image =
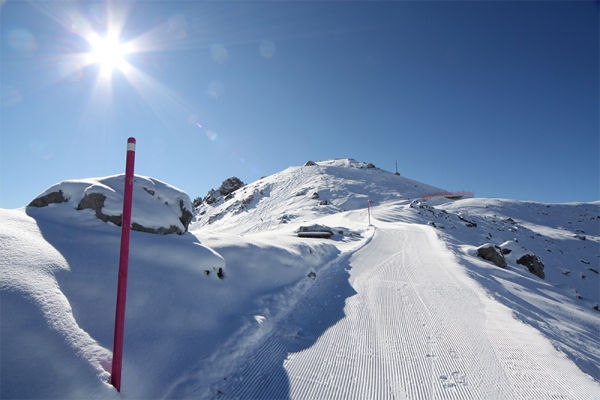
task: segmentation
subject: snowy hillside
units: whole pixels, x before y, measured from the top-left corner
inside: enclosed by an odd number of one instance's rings
[[[546,204],[500,199],[422,200],[421,195],[442,190],[350,159],[335,159],[291,168],[248,184],[223,185],[223,193],[213,189],[201,204],[195,202],[193,219],[184,215],[192,206],[186,193],[152,178],[136,177],[134,197],[134,221],[148,229],[132,232],[121,395],[109,385],[120,232],[117,222],[121,177],[61,182],[38,196],[40,204],[13,210],[0,210],[0,269],[1,321],[0,398],[342,398],[463,398],[467,399],[542,398],[593,399],[600,395],[600,278],[600,203]],[[316,224],[333,232],[331,239],[297,237],[298,229]],[[104,194],[103,206],[82,201],[90,193]],[[494,263],[477,255],[483,249],[494,254]],[[366,205],[373,200],[369,225]]]
[[[424,194],[441,191],[441,189],[381,170],[371,164],[350,159],[335,159],[314,163],[309,161],[307,165],[289,168],[279,173],[263,178],[236,191],[227,196],[219,196],[213,204],[205,203],[198,208],[191,230],[201,229],[212,232],[233,232],[241,234],[284,228],[283,224],[294,222],[304,223],[319,216],[353,210],[366,208],[369,200],[377,204],[392,200],[417,198]]]

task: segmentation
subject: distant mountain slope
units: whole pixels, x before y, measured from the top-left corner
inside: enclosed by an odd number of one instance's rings
[[[348,158],[317,162],[312,165],[291,167],[283,171],[261,179],[235,191],[228,196],[220,196],[215,203],[202,205],[196,209],[195,218],[189,229],[214,232],[247,233],[276,229],[287,222],[305,222],[319,216],[357,209],[366,208],[370,199],[374,205],[393,200],[408,200],[417,198],[426,193],[443,191],[442,189],[376,168],[371,164]]]

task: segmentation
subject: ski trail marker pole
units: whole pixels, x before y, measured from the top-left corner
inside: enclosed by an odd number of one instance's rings
[[[121,237],[117,297],[114,336],[113,355],[111,377],[111,383],[120,393],[121,379],[124,326],[128,267],[130,236],[134,174],[135,150],[136,142],[135,138],[130,137],[127,142],[126,171],[125,178]]]

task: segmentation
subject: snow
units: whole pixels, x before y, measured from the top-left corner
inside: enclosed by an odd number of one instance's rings
[[[38,197],[54,192],[62,191],[63,196],[69,200],[63,203],[51,204],[47,207],[37,209],[30,207],[27,211],[38,219],[50,220],[64,224],[73,221],[78,225],[97,226],[103,223],[95,217],[94,211],[90,209],[81,210],[77,213],[72,213],[73,209],[77,208],[84,196],[94,193],[98,193],[106,196],[102,212],[107,215],[121,215],[123,206],[124,174],[107,177],[65,181],[52,186],[42,193]],[[156,229],[161,227],[168,228],[174,225],[182,231],[186,230],[180,219],[181,215],[180,202],[187,211],[192,209],[189,196],[180,190],[168,184],[152,178],[136,175],[134,179],[132,218],[132,223],[136,223],[144,227]]]
[[[593,398],[600,395],[600,313],[593,307],[599,303],[600,202],[559,204],[530,203],[506,199],[419,200],[420,195],[443,190],[348,159],[336,159],[288,169],[233,191],[231,199],[198,207],[188,233],[181,235],[158,235],[132,231],[126,316],[122,391],[119,395],[109,382],[115,306],[120,228],[97,219],[92,210],[76,210],[78,203],[90,189],[107,195],[105,206],[117,214],[123,177],[114,177],[60,182],[41,195],[60,189],[71,200],[43,208],[0,209],[1,398],[293,398]],[[137,177],[134,186],[134,217],[151,226],[168,226],[180,218],[179,199],[190,209],[188,195],[153,178]],[[477,257],[475,249],[486,242],[508,250],[506,270]],[[537,277],[515,261],[525,253],[537,255],[545,265],[545,280]],[[296,237],[300,226],[326,226],[335,233],[330,239]],[[374,201],[369,226],[366,201]]]

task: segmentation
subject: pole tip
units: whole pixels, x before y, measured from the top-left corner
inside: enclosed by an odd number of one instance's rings
[[[136,139],[132,137],[129,137],[127,142],[130,143],[134,144],[136,143]]]

